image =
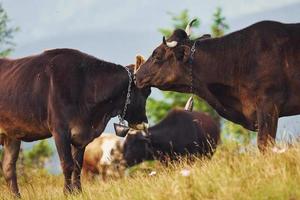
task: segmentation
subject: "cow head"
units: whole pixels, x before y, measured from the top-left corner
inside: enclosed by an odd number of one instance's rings
[[[152,54],[148,59],[138,70],[136,76],[137,85],[139,88],[153,86],[163,90],[170,90],[181,91],[185,92],[189,91],[190,85],[190,75],[189,62],[193,41],[189,39],[190,29],[192,25],[195,20],[193,20],[187,26],[186,30],[179,29],[175,30],[171,36],[167,40],[163,37],[163,42],[154,50]]]
[[[142,162],[142,161],[147,160],[152,158],[152,155],[150,147],[151,141],[146,131],[130,129],[128,133],[124,142],[123,151],[123,156],[127,166],[129,167]]]
[[[140,128],[140,126],[146,127],[147,126],[143,124],[148,122],[146,114],[146,108],[145,110],[146,102],[146,101],[151,92],[151,88],[149,87],[145,87],[141,89],[137,87],[133,80],[131,88],[130,101],[131,103],[128,105],[126,113],[124,117],[126,121],[128,121],[130,127],[135,128]],[[141,56],[137,56],[135,65],[131,65],[127,66],[131,72],[133,75],[135,71],[141,64],[145,63],[144,62],[144,58]]]

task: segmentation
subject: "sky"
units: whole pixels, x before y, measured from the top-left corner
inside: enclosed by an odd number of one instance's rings
[[[154,47],[161,42],[161,34],[156,30],[160,27],[166,27],[170,26],[170,17],[167,12],[178,13],[184,9],[189,9],[191,16],[198,16],[201,20],[200,32],[204,33],[209,31],[209,25],[212,21],[212,14],[219,5],[223,9],[224,14],[227,18],[232,31],[242,28],[255,22],[260,20],[267,19],[279,20],[285,22],[299,22],[300,1],[292,0],[274,0],[270,1],[254,0],[209,1],[193,0],[184,1],[180,0],[154,0],[150,1],[146,0],[134,0],[124,1],[112,0],[108,1],[94,0],[53,0],[49,1],[31,0],[22,1],[20,0],[3,0],[3,6],[7,11],[11,19],[11,24],[20,27],[20,31],[16,34],[15,41],[17,45],[16,50],[12,56],[17,57],[40,52],[48,48],[67,47],[78,48],[83,51],[90,53],[101,58],[120,63],[127,64],[133,62],[135,54],[140,53],[149,55]]]
[[[193,31],[198,34],[208,33],[210,30],[210,25],[212,21],[212,14],[217,7],[221,7],[228,23],[230,27],[229,33],[243,28],[261,20],[274,20],[286,23],[293,23],[300,22],[300,0],[274,0],[270,1],[264,0],[188,0],[184,1],[180,0],[130,0],[126,1],[112,0],[108,1],[92,0],[2,0],[2,5],[9,15],[11,26],[17,26],[21,29],[15,36],[14,41],[16,44],[15,50],[11,56],[13,58],[21,57],[39,53],[46,49],[66,47],[78,49],[102,59],[112,62],[125,65],[133,63],[137,54],[141,54],[145,56],[149,56],[154,48],[162,41],[162,37],[157,28],[171,27],[169,11],[176,14],[184,9],[188,9],[191,16],[201,18],[201,23],[200,27]],[[295,134],[300,134],[300,116],[281,119],[279,125],[279,137],[285,137],[282,133]],[[158,90],[154,90],[152,96],[160,99],[161,96]],[[111,121],[106,129],[106,132],[113,132]]]

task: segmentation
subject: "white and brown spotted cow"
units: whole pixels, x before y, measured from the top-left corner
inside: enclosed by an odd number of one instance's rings
[[[101,136],[95,139],[91,143],[87,145],[84,155],[83,168],[83,176],[88,179],[92,178],[96,175],[100,175],[105,182],[109,178],[119,178],[123,176],[125,168],[125,161],[123,160],[123,156],[122,152],[123,148],[123,140],[119,137],[113,134],[102,134]]]

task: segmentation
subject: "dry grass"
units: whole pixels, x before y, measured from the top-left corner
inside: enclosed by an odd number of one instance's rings
[[[83,184],[84,190],[83,194],[67,197],[67,199],[77,200],[82,199],[134,200],[147,199],[160,200],[171,199],[175,200],[200,199],[219,199],[226,200],[239,199],[243,200],[252,199],[300,199],[300,146],[296,147],[290,147],[285,153],[279,154],[272,153],[264,155],[260,154],[256,149],[248,150],[243,153],[239,153],[236,148],[230,145],[222,145],[211,160],[202,160],[198,159],[194,164],[189,165],[184,162],[165,167],[158,163],[148,165],[144,164],[136,168],[131,170],[131,176],[126,178],[105,183],[97,181],[92,183],[84,181]],[[40,173],[35,173],[25,181],[24,178],[20,178],[20,186],[23,199],[66,199],[62,192],[63,178],[61,175],[57,176]],[[1,177],[0,191],[0,199],[12,199]],[[190,175],[185,177],[180,173],[182,169],[190,169]],[[148,175],[151,170],[155,170],[158,173],[154,176]]]

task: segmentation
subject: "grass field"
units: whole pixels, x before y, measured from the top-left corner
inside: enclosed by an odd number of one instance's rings
[[[243,200],[252,199],[288,199],[292,200],[300,199],[300,146],[290,147],[286,152],[279,154],[271,153],[264,155],[260,154],[254,147],[244,151],[242,153],[233,145],[224,144],[219,147],[217,152],[211,160],[196,160],[196,162],[190,165],[183,161],[166,167],[156,162],[146,163],[130,170],[130,175],[125,178],[104,183],[96,180],[92,183],[83,180],[83,187],[84,191],[82,194],[65,197],[62,192],[63,180],[62,175],[55,176],[44,173],[34,173],[27,176],[19,176],[20,184],[20,188],[23,199],[27,200],[38,199],[91,199],[100,200],[98,199],[113,200],[117,199],[124,200],[142,200],[147,199],[158,200],[173,199],[171,200],[206,199],[219,199],[226,200],[239,199]],[[0,199],[12,199],[1,176],[0,193]],[[155,175],[151,176],[148,174],[152,171],[156,171]]]

